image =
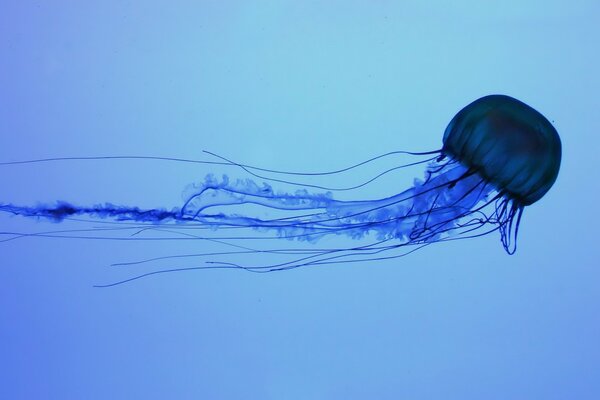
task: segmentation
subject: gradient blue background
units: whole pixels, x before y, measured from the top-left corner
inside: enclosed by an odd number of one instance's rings
[[[388,1],[276,2],[131,2],[0,1],[0,161],[46,157],[134,154],[201,158],[205,148],[244,162],[274,168],[324,170],[341,167],[393,149],[430,150],[439,148],[446,123],[464,104],[489,93],[507,93],[532,105],[554,122],[563,140],[563,165],[556,185],[543,199],[525,211],[517,255],[506,256],[497,236],[433,246],[403,259],[369,264],[304,269],[264,275],[225,271],[167,275],[105,290],[90,287],[109,279],[108,263],[132,258],[191,251],[195,246],[176,242],[161,245],[25,238],[0,245],[0,399],[189,399],[600,399],[600,283],[598,235],[599,70],[600,8],[597,1],[461,1],[448,8],[446,2]],[[0,168],[0,201],[27,205],[61,199],[83,204],[106,201],[150,207],[178,205],[183,186],[203,177],[208,168],[144,162],[81,162]],[[2,230],[43,231],[61,226],[1,216]],[[373,189],[372,197],[398,192],[405,187],[387,179]],[[359,172],[347,182],[361,182]]]

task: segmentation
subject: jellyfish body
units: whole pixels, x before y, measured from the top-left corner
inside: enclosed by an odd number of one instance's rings
[[[10,204],[0,205],[0,211],[18,215],[63,221],[85,216],[94,221],[108,218],[119,227],[101,230],[91,229],[92,236],[80,230],[38,233],[34,236],[102,239],[131,229],[136,233],[128,239],[140,240],[140,232],[168,232],[225,246],[227,251],[194,254],[189,257],[204,257],[204,264],[192,267],[162,269],[142,274],[117,283],[158,273],[207,268],[239,268],[256,272],[268,272],[306,266],[368,261],[399,257],[418,248],[437,242],[480,236],[499,230],[504,248],[511,255],[516,249],[516,238],[523,208],[539,200],[555,182],[560,167],[561,143],[557,132],[547,119],[528,105],[508,96],[490,95],[479,99],[463,108],[450,122],[444,133],[442,150],[423,153],[392,152],[427,158],[407,165],[428,163],[424,179],[406,190],[378,200],[341,201],[334,198],[333,192],[353,188],[333,189],[320,193],[312,193],[307,189],[323,187],[290,181],[292,177],[315,174],[277,171],[240,164],[221,158],[222,163],[241,169],[255,178],[304,186],[292,193],[277,192],[267,183],[258,184],[252,179],[217,178],[211,175],[187,190],[184,204],[169,210],[117,206],[106,203],[84,208],[63,201],[52,206],[23,207]],[[322,237],[340,235],[363,241],[354,247],[318,248],[316,244]],[[282,256],[284,261],[232,262],[226,258],[232,254]],[[240,204],[282,214],[277,217],[235,212]],[[309,243],[308,247],[288,249],[273,245],[273,241],[281,239]],[[33,235],[29,233],[4,232],[10,239]],[[168,256],[134,262],[135,264],[175,258]],[[321,175],[336,174],[363,164]],[[254,246],[257,241],[271,246]]]
[[[479,99],[462,109],[451,121],[445,131],[443,139],[443,153],[455,158],[469,168],[476,170],[479,175],[496,186],[503,194],[522,206],[531,205],[542,197],[554,183],[558,175],[561,159],[561,142],[556,130],[544,116],[523,102],[505,95],[491,95]]]
[[[532,204],[542,198],[556,180],[560,168],[561,158],[561,142],[557,131],[547,119],[539,112],[521,101],[505,95],[490,95],[481,98],[464,107],[450,122],[444,133],[442,153],[456,159],[494,186],[503,200],[502,204],[505,220],[498,225],[502,242],[507,252],[512,255],[516,249],[516,238],[520,220],[524,207]],[[513,231],[514,235],[512,250],[510,247]]]

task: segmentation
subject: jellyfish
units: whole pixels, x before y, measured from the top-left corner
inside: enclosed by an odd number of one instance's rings
[[[174,263],[177,258],[197,258],[199,263],[189,267],[172,266],[142,273],[101,287],[119,284],[157,274],[203,269],[241,269],[253,272],[274,272],[302,267],[365,262],[402,257],[416,250],[435,243],[479,237],[498,231],[502,245],[508,254],[514,254],[517,248],[517,236],[524,208],[544,197],[557,178],[561,160],[561,141],[555,128],[543,115],[525,103],[506,95],[488,95],[474,101],[463,108],[453,117],[445,130],[441,149],[425,152],[393,151],[341,170],[317,173],[281,171],[242,164],[209,152],[219,161],[205,161],[152,157],[129,157],[233,166],[251,177],[239,179],[209,174],[202,181],[187,187],[183,203],[176,207],[147,209],[104,203],[88,206],[59,201],[51,205],[22,206],[9,203],[0,204],[0,211],[17,216],[63,222],[68,220],[81,222],[104,221],[108,227],[31,233],[1,232],[4,241],[27,236],[98,239],[115,238],[116,231],[130,240],[143,240],[143,235],[156,232],[223,246],[225,250],[159,257],[113,264],[119,266],[146,264],[160,261]],[[394,154],[418,158],[392,169],[425,164],[424,180],[415,179],[414,184],[405,190],[376,200],[336,200],[335,192],[363,187],[391,170],[386,170],[361,185],[347,188],[333,188],[297,182],[298,176],[338,174]],[[319,247],[319,242],[330,236],[344,236],[356,242],[346,246]],[[1,165],[43,162],[120,157],[89,157],[85,158],[59,158],[2,163]],[[302,186],[292,192],[277,191],[272,185],[278,183]],[[240,205],[257,211],[253,213],[239,211]]]

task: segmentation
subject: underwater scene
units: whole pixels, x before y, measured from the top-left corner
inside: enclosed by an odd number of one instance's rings
[[[600,3],[585,1],[530,1],[508,3],[388,1],[267,2],[17,2],[0,5],[0,184],[0,278],[6,284],[0,295],[0,399],[596,399],[600,394],[599,242],[594,230],[600,182],[595,173],[600,123],[595,96],[600,90],[598,51]]]

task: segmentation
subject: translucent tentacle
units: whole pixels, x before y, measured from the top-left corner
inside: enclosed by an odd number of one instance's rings
[[[413,185],[405,190],[387,197],[371,200],[337,200],[331,191],[313,193],[305,188],[291,192],[277,191],[269,184],[248,179],[230,179],[226,174],[219,178],[209,174],[202,182],[190,186],[184,193],[184,200],[180,207],[147,209],[121,206],[108,203],[85,207],[62,202],[52,205],[22,206],[1,203],[0,211],[16,215],[83,224],[98,222],[106,225],[80,229],[67,229],[34,233],[0,232],[6,241],[27,237],[73,238],[119,240],[191,240],[206,241],[225,248],[191,254],[147,258],[142,260],[114,264],[123,268],[132,268],[138,265],[200,258],[204,260],[202,266],[169,268],[140,274],[121,282],[161,273],[201,269],[237,268],[255,272],[277,271],[301,267],[365,261],[400,257],[432,243],[482,235],[500,229],[504,247],[509,251],[511,232],[517,233],[518,221],[513,226],[512,219],[518,214],[496,190],[478,174],[455,161],[442,156],[429,163],[423,180],[415,179]],[[315,245],[301,247],[300,242],[316,242],[327,236],[335,235],[355,239],[364,238],[361,244],[320,248]],[[274,242],[283,238],[296,242],[288,248]],[[231,165],[239,165],[226,160]]]

